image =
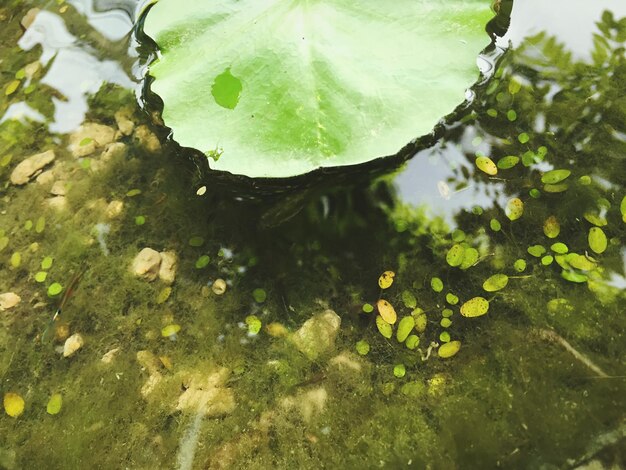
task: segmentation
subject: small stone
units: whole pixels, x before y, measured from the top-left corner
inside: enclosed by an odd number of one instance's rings
[[[53,171],[49,170],[46,170],[37,176],[35,181],[39,184],[44,186],[50,184],[54,181],[54,175]]]
[[[21,25],[25,30],[29,28],[35,20],[41,9],[37,8],[32,8],[28,10],[28,11],[24,16],[20,22]]]
[[[145,369],[146,369],[149,375],[154,375],[160,373],[160,362],[158,358],[152,352],[145,350],[137,351],[136,358],[140,365]]]
[[[106,215],[109,219],[113,219],[119,217],[122,213],[124,206],[123,201],[119,200],[112,200],[107,206],[105,210]]]
[[[341,318],[333,311],[329,309],[321,313],[315,315],[304,323],[301,328],[292,335],[291,340],[298,350],[304,354],[311,360],[315,360],[321,355],[331,352],[334,347],[336,337],[338,333],[341,322]]]
[[[175,251],[166,251],[160,253],[161,259],[161,263],[158,275],[161,280],[162,281],[167,284],[173,284],[175,280],[178,260]]]
[[[105,364],[111,364],[119,352],[121,348],[114,348],[103,355],[101,359],[101,362]]]
[[[328,397],[328,393],[324,387],[321,387],[299,393],[293,396],[288,396],[281,401],[281,407],[282,407],[288,410],[294,410],[298,411],[304,421],[309,422],[316,415],[320,414],[324,411]]]
[[[67,207],[67,201],[65,196],[54,196],[56,197],[49,198],[45,200],[46,204],[52,209],[57,211],[60,212],[64,211]]]
[[[215,295],[222,295],[226,292],[227,286],[226,282],[222,279],[216,279],[212,285],[211,289]]]
[[[334,357],[329,360],[329,364],[334,367],[340,370],[344,370],[358,372],[362,371],[362,366],[360,361],[358,357],[352,353],[347,351],[345,351]]]
[[[50,193],[56,196],[65,196],[66,194],[66,182],[60,180],[55,182],[50,190]]]
[[[56,341],[58,342],[62,342],[67,340],[70,335],[70,329],[69,324],[65,323],[59,323],[61,324],[57,324],[54,330],[54,336]]]
[[[70,135],[68,148],[76,159],[90,155],[96,151],[96,149],[101,148],[113,142],[115,137],[115,130],[111,127],[95,123],[85,123],[78,128],[75,132]]]
[[[25,159],[17,165],[11,174],[10,179],[11,183],[15,185],[23,185],[29,182],[31,178],[46,166],[55,160],[55,154],[53,150],[48,150],[48,151],[31,156]]]
[[[122,134],[127,136],[131,135],[134,129],[134,122],[130,118],[131,114],[130,110],[125,109],[117,111],[114,116],[118,127]]]
[[[68,338],[65,342],[63,348],[63,357],[70,357],[84,345],[84,340],[80,334],[76,333]]]
[[[225,368],[221,368],[216,371],[208,375],[195,371],[183,382],[186,389],[179,397],[174,409],[181,411],[190,411],[194,413],[202,413],[208,417],[217,417],[229,414],[235,409],[235,401],[233,393],[231,389],[225,387],[230,374],[229,370]]]
[[[127,145],[121,142],[114,142],[107,145],[106,146],[100,158],[100,161],[107,162],[113,159],[122,157],[126,156],[127,152]]]
[[[7,310],[16,306],[21,300],[20,296],[12,292],[8,292],[6,293],[0,294],[0,310]]]
[[[145,125],[141,125],[136,128],[134,134],[135,138],[139,141],[140,145],[150,152],[155,153],[161,150],[161,144],[157,136]]]
[[[158,277],[161,260],[161,254],[158,252],[150,248],[144,248],[135,258],[132,263],[131,270],[134,275],[142,279],[149,281],[153,281]]]

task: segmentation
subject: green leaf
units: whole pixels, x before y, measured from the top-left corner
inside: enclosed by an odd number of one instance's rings
[[[478,168],[485,173],[491,176],[495,176],[498,172],[498,168],[496,164],[489,158],[484,156],[481,156],[476,159],[475,163]]]
[[[591,250],[598,254],[602,254],[606,250],[608,243],[607,238],[604,232],[601,228],[597,227],[592,227],[589,231],[588,238],[588,242]]]
[[[506,287],[510,278],[504,274],[495,274],[488,278],[483,284],[483,289],[487,292],[495,292],[500,290]]]
[[[412,309],[416,308],[417,304],[417,300],[414,294],[408,290],[404,290],[402,293],[402,300],[405,306]]]
[[[547,184],[556,184],[561,182],[567,178],[571,175],[571,171],[564,169],[558,169],[556,170],[552,170],[547,172],[543,175],[541,179],[542,183]]]
[[[513,198],[508,201],[505,211],[507,217],[512,221],[514,221],[522,217],[524,210],[524,205],[523,201],[518,198]]]
[[[401,343],[405,341],[413,329],[415,325],[415,319],[411,316],[404,316],[398,324],[398,328],[396,334],[397,340]]]
[[[465,91],[479,77],[476,56],[490,42],[483,28],[492,15],[487,1],[474,0],[373,2],[365,0],[294,1],[290,0],[159,0],[147,14],[144,30],[159,46],[161,56],[150,65],[151,89],[164,101],[163,118],[178,144],[205,152],[219,147],[221,155],[218,161],[210,161],[211,168],[254,177],[291,177],[323,167],[353,165],[396,153],[416,137],[430,133],[435,124],[464,101]]]
[[[481,316],[487,313],[489,308],[489,301],[482,297],[474,297],[466,302],[461,306],[460,311],[461,315],[468,317],[476,317]]]
[[[390,339],[391,338],[393,333],[392,326],[388,323],[379,315],[377,315],[376,318],[376,325],[378,329],[382,336],[388,339]]]
[[[444,285],[441,279],[437,277],[433,277],[431,280],[431,288],[436,292],[440,292],[444,289]]]
[[[626,223],[626,197],[625,195],[621,202],[620,207],[620,209],[622,217],[623,222]]]
[[[512,168],[518,164],[520,160],[520,158],[516,156],[507,156],[502,158],[498,161],[497,166],[499,169],[503,169],[503,170]]]
[[[461,341],[450,341],[440,346],[438,350],[438,356],[442,358],[448,358],[453,356],[457,354],[460,349],[461,345]]]
[[[61,411],[62,405],[62,395],[57,393],[51,396],[48,402],[47,407],[46,409],[48,414],[52,415],[56,415],[57,414]]]
[[[463,260],[464,252],[465,251],[464,247],[458,244],[456,244],[451,247],[446,256],[446,262],[451,266],[455,267],[460,266]]]

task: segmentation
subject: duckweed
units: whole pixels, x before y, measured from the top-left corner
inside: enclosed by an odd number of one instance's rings
[[[35,274],[34,279],[39,283],[44,283],[47,278],[47,272],[43,271],[40,271]]]
[[[476,159],[475,163],[478,168],[485,173],[490,176],[495,176],[498,172],[498,168],[496,164],[490,158],[485,156],[481,156]]]
[[[554,252],[558,254],[566,254],[569,250],[569,249],[566,244],[565,244],[561,242],[557,242],[557,243],[552,244],[550,248]]]
[[[501,229],[501,223],[496,219],[491,219],[490,222],[490,228],[495,232],[499,232]]]
[[[519,220],[517,219],[521,218],[524,212],[524,204],[522,200],[518,198],[513,198],[508,201],[505,211],[506,216],[512,221]]]
[[[405,341],[415,326],[415,319],[411,316],[404,316],[398,324],[398,328],[396,334],[397,341],[401,343]]]
[[[171,294],[172,290],[172,289],[169,285],[161,290],[157,296],[157,304],[162,304],[166,302],[169,298]]]
[[[455,267],[460,266],[463,260],[464,252],[465,250],[463,246],[458,244],[456,244],[451,247],[447,253],[446,257],[446,261],[450,266]]]
[[[527,266],[527,264],[525,260],[523,259],[517,259],[514,264],[514,269],[519,273],[521,273],[525,271]]]
[[[370,346],[368,342],[365,340],[360,340],[355,344],[355,348],[358,354],[362,356],[364,356],[368,354],[370,350]]]
[[[505,288],[508,284],[510,278],[505,274],[495,274],[490,277],[484,281],[483,285],[483,289],[487,292],[495,292]]]
[[[419,309],[417,309],[412,312],[412,315],[415,320],[415,328],[418,332],[422,333],[426,330],[427,324],[427,317],[425,313]]]
[[[544,234],[549,238],[554,239],[560,234],[561,228],[557,218],[554,216],[549,216],[545,221],[543,227]]]
[[[439,336],[439,340],[444,343],[448,343],[451,339],[449,332],[445,331],[443,331]]]
[[[531,256],[538,258],[542,256],[546,253],[546,249],[544,246],[540,245],[533,245],[528,248],[527,251]]]
[[[593,227],[589,230],[588,239],[589,246],[591,250],[597,254],[602,254],[607,249],[608,243],[607,237],[602,229],[598,227]]]
[[[262,325],[262,321],[255,315],[250,315],[246,317],[245,322],[248,328],[248,333],[251,335],[256,335],[261,331]]]
[[[437,277],[433,277],[431,280],[431,288],[436,292],[440,292],[444,289],[444,285],[441,279]]]
[[[264,303],[267,298],[267,294],[265,290],[261,288],[257,288],[253,290],[252,295],[256,303]]]
[[[518,135],[518,140],[521,144],[525,144],[529,142],[530,138],[529,134],[524,132]]]
[[[369,313],[373,312],[374,308],[371,304],[367,303],[364,303],[362,307],[362,311],[365,313]]]
[[[460,309],[460,313],[465,317],[471,318],[481,316],[487,313],[489,309],[489,304],[488,300],[482,297],[474,297],[463,304]]]
[[[393,336],[393,331],[391,325],[384,320],[380,315],[376,315],[376,324],[377,328],[383,337],[389,339]]]
[[[461,342],[457,340],[447,342],[439,347],[438,352],[438,356],[442,358],[449,358],[457,354],[461,346]]]
[[[11,392],[7,392],[4,396],[3,403],[6,414],[11,417],[16,418],[20,416],[23,412],[25,407],[25,403],[23,398],[19,395],[15,393]]]
[[[61,394],[55,392],[50,398],[47,404],[46,410],[48,414],[52,415],[56,415],[61,411],[63,398]]]
[[[188,242],[189,245],[193,247],[201,247],[204,243],[204,238],[200,236],[195,236],[191,238],[190,238]]]
[[[381,289],[387,289],[392,285],[394,280],[395,274],[393,271],[386,271],[378,278],[378,283]]]
[[[464,249],[463,259],[461,265],[458,267],[463,270],[469,269],[477,263],[479,259],[479,251],[472,247]]]
[[[387,301],[383,299],[379,299],[377,303],[377,308],[380,315],[384,320],[391,325],[395,323],[397,319],[397,315],[395,310],[393,306]]]
[[[415,350],[418,346],[420,341],[418,336],[413,334],[413,335],[408,336],[405,342],[405,346],[410,350]]]
[[[206,267],[210,262],[210,257],[207,255],[202,255],[197,259],[195,263],[195,267],[198,269],[202,269]]]
[[[443,328],[447,328],[452,325],[452,321],[448,318],[442,318],[441,322],[440,320],[440,324]]]
[[[393,372],[394,376],[398,378],[403,378],[406,374],[406,369],[404,365],[405,364],[396,364],[394,367]]]
[[[139,195],[143,193],[142,192],[140,189],[130,189],[126,194],[127,197],[134,197]]]
[[[543,175],[541,179],[542,183],[547,184],[554,185],[563,181],[568,178],[571,174],[571,170],[561,169],[552,170],[547,172]]]
[[[505,156],[498,161],[497,166],[498,168],[503,170],[510,169],[514,167],[519,163],[520,159],[519,157],[515,156]]]
[[[58,295],[63,291],[63,287],[60,283],[56,282],[53,282],[48,288],[47,293],[49,297],[54,297]]]
[[[41,262],[41,268],[44,270],[48,270],[52,267],[53,263],[53,258],[49,256],[47,256],[43,258]]]
[[[10,263],[13,268],[18,268],[21,264],[22,259],[21,254],[20,252],[14,252],[11,257],[10,259]]]
[[[146,222],[146,217],[142,215],[138,215],[140,216],[136,216],[134,219],[136,225],[141,226],[145,224]]]
[[[408,308],[414,309],[417,305],[417,300],[414,294],[408,290],[404,290],[402,293],[402,300],[404,305]]]
[[[447,293],[446,296],[446,302],[451,305],[454,305],[458,304],[459,300],[458,296],[452,293]]]
[[[43,217],[39,217],[35,225],[35,229],[36,233],[41,233],[44,231],[46,224],[45,218]]]
[[[541,264],[545,266],[548,266],[552,264],[554,260],[554,257],[551,255],[547,255],[541,258]]]

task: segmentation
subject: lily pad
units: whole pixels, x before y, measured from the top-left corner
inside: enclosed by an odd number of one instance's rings
[[[466,302],[461,306],[460,311],[461,315],[468,317],[476,317],[481,316],[487,313],[489,308],[489,304],[488,300],[482,297],[474,297]]]
[[[490,42],[483,28],[492,15],[487,1],[474,0],[373,2],[364,0],[315,2],[284,0],[218,0],[207,2],[188,0],[160,0],[148,13],[143,28],[159,47],[160,57],[149,67],[154,80],[150,88],[164,100],[163,118],[178,144],[205,152],[213,169],[255,177],[288,177],[303,174],[321,167],[353,165],[396,153],[416,137],[430,133],[435,124],[464,100],[465,90],[477,80],[476,56]]]
[[[488,157],[483,156],[477,158],[475,162],[476,166],[482,171],[488,175],[495,176],[498,172],[498,168],[496,164]]]
[[[393,283],[395,275],[396,274],[392,271],[385,271],[379,278],[378,283],[381,289],[386,289],[390,287]]]

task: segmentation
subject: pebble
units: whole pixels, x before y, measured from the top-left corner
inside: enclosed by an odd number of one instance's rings
[[[173,251],[165,251],[160,253],[161,259],[161,263],[158,274],[160,280],[167,284],[173,284],[175,280],[178,261],[177,254]]]
[[[70,357],[84,345],[84,340],[80,334],[76,333],[68,338],[66,340],[63,347],[63,357]]]
[[[124,206],[123,201],[119,200],[112,200],[107,206],[105,210],[106,215],[109,219],[113,219],[119,217],[122,213]]]
[[[0,310],[7,310],[14,307],[19,304],[21,300],[20,296],[12,292],[8,292],[6,293],[0,294]]]
[[[298,411],[304,421],[308,422],[314,417],[324,411],[328,397],[326,389],[322,386],[314,389],[298,393],[298,394],[284,398],[280,403],[282,407],[288,410],[294,410]]]
[[[208,417],[217,417],[226,415],[232,413],[235,408],[235,402],[234,395],[231,389],[226,387],[226,383],[230,375],[229,369],[222,367],[216,371],[207,375],[197,371],[192,372],[184,381],[186,389],[179,397],[174,409],[181,411],[190,411],[194,413],[202,413]]]
[[[67,207],[67,201],[65,196],[54,196],[56,197],[49,198],[45,200],[46,204],[52,209],[57,211],[60,212],[64,211]]]
[[[96,151],[96,149],[103,147],[113,142],[115,138],[115,130],[111,127],[96,123],[85,123],[78,128],[75,132],[70,135],[68,148],[74,157],[78,158],[90,155]]]
[[[120,350],[120,348],[114,348],[103,355],[101,359],[101,362],[105,364],[109,364],[113,361]]]
[[[41,9],[37,8],[32,8],[28,10],[28,11],[24,16],[20,22],[21,25],[25,30],[29,28],[35,20]]]
[[[36,182],[41,185],[46,185],[51,184],[54,180],[54,175],[53,171],[49,170],[45,170],[47,171],[44,171],[36,177]]]
[[[55,182],[50,190],[50,193],[56,196],[65,196],[66,194],[66,182],[61,180],[59,180]]]
[[[50,150],[31,156],[25,159],[17,165],[11,174],[10,179],[11,183],[15,185],[23,185],[29,182],[29,180],[46,166],[55,160],[55,154],[53,150]]]
[[[132,263],[131,270],[134,275],[142,279],[149,281],[154,281],[158,276],[161,263],[161,254],[158,252],[150,248],[143,248],[135,258]]]
[[[311,360],[315,360],[321,355],[329,353],[334,349],[336,337],[340,327],[341,319],[331,308],[325,311],[315,315],[304,323],[301,328],[292,335],[291,340],[298,350],[308,357]]]
[[[131,135],[134,129],[134,122],[130,119],[131,111],[124,109],[116,112],[114,116],[118,127],[122,134],[127,136]]]
[[[127,155],[127,145],[121,142],[114,142],[107,145],[102,153],[100,160],[104,162],[107,162],[112,159],[120,157],[123,157]]]
[[[141,125],[143,126],[138,126],[135,130],[134,136],[144,148],[150,152],[155,153],[161,150],[161,144],[158,138],[146,125]]]

